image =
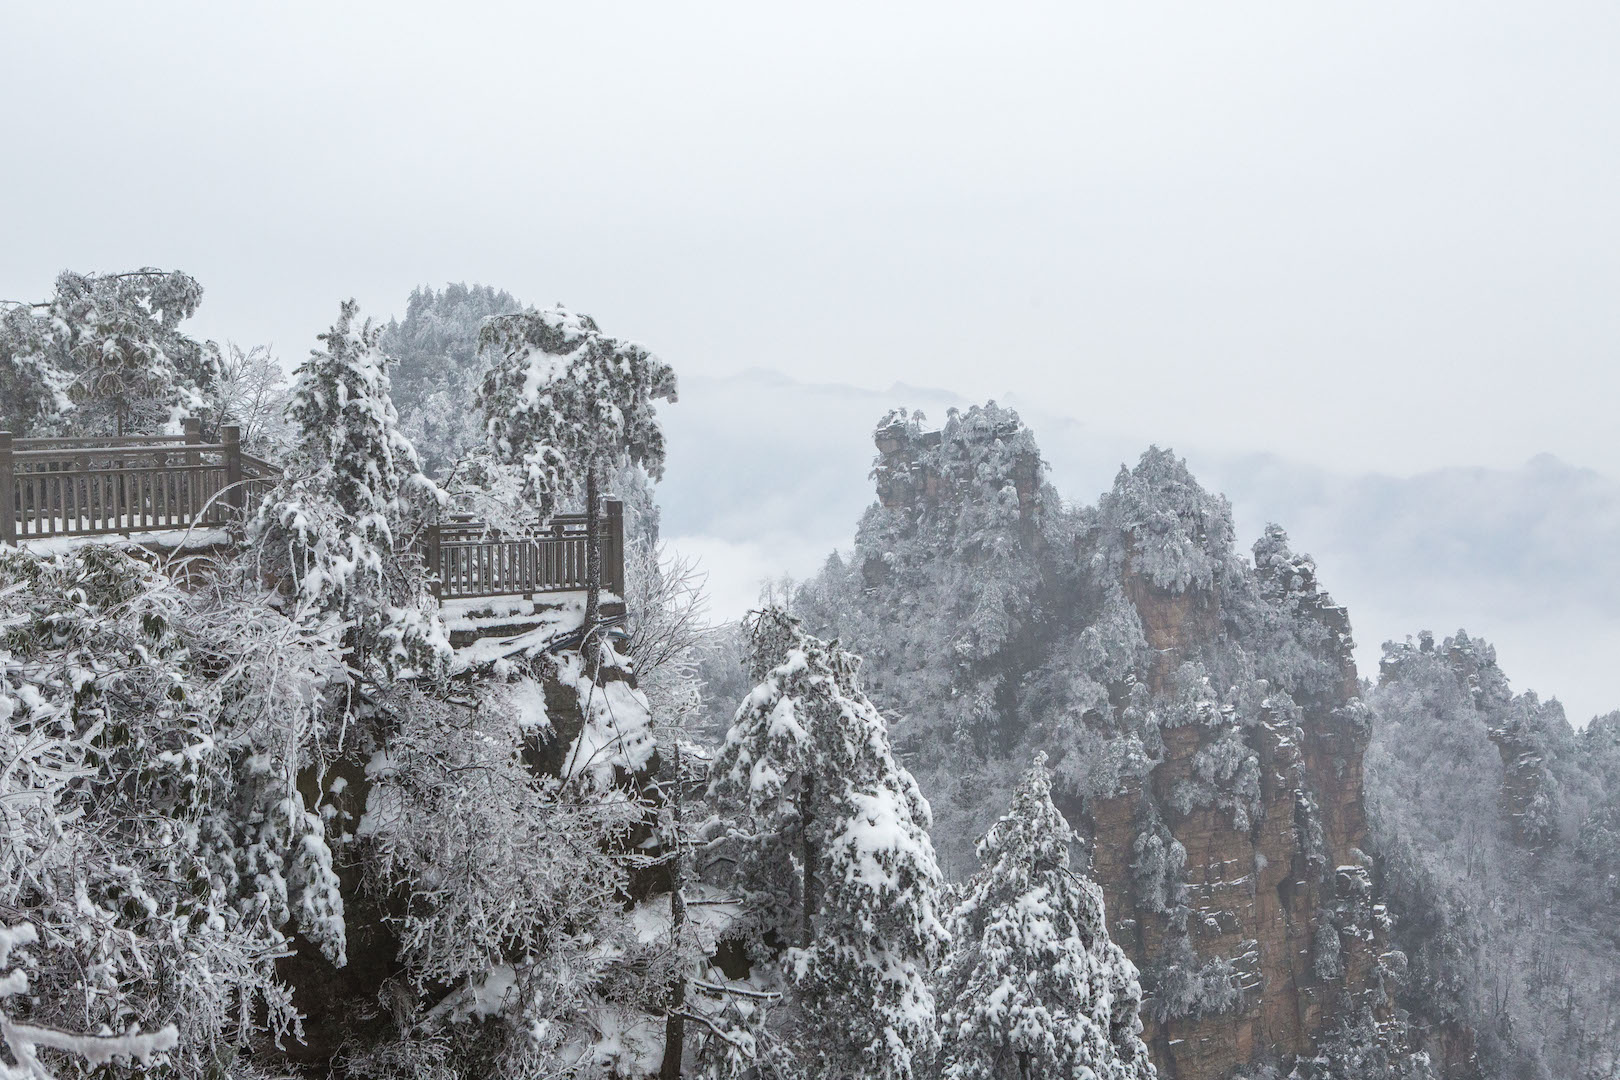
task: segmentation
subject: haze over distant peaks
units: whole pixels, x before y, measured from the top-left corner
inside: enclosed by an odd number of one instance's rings
[[[1150,442],[1173,446],[1206,486],[1229,497],[1244,548],[1273,520],[1287,528],[1296,548],[1316,556],[1324,583],[1350,610],[1362,674],[1374,675],[1380,645],[1428,629],[1444,635],[1464,626],[1495,641],[1521,686],[1562,700],[1577,726],[1620,705],[1620,686],[1607,659],[1620,650],[1620,566],[1609,554],[1620,549],[1620,478],[1543,453],[1514,468],[1449,466],[1401,475],[1328,469],[1268,452],[1227,453],[1166,438],[1163,433],[1118,434],[1061,401],[1033,404],[1008,396],[1037,437],[1053,482],[1068,502],[1090,502],[1109,487],[1121,464],[1133,463]],[[679,404],[664,411],[672,462],[660,496],[666,537],[705,561],[717,618],[735,618],[754,600],[763,578],[813,573],[833,549],[848,547],[858,515],[871,501],[872,427],[890,407],[922,408],[932,425],[943,422],[946,408],[970,404],[948,390],[896,383],[886,391],[799,380],[761,368],[734,375],[685,377]],[[1086,411],[1104,408],[1102,402],[1079,402]]]

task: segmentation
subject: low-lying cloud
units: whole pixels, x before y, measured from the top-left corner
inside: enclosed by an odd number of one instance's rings
[[[1351,612],[1362,673],[1375,676],[1382,643],[1429,629],[1444,636],[1461,627],[1496,644],[1502,666],[1518,687],[1561,698],[1575,724],[1620,706],[1620,675],[1612,661],[1620,644],[1620,479],[1542,455],[1517,468],[1446,468],[1407,476],[1339,473],[1266,454],[1237,456],[1172,442],[1207,486],[1225,492],[1233,504],[1241,544],[1250,543],[1270,520],[1286,526],[1298,548],[1316,556],[1323,582]],[[849,547],[858,517],[870,503],[871,429],[890,407],[921,408],[935,421],[966,402],[947,391],[899,386],[883,392],[830,384],[805,384],[769,372],[683,380],[681,403],[666,413],[671,463],[661,493],[665,534],[677,550],[702,559],[716,618],[737,618],[755,601],[765,580],[813,575],[831,551]],[[1090,503],[1150,441],[1166,442],[1161,433],[1134,440],[1039,403],[1011,401],[1034,431],[1051,466],[1051,478],[1066,500]]]

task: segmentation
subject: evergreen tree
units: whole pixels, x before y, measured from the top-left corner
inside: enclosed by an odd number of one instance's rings
[[[653,402],[676,400],[676,379],[672,368],[640,346],[606,336],[591,318],[556,308],[489,319],[481,334],[481,348],[495,358],[477,394],[490,445],[501,465],[519,474],[524,498],[538,509],[542,519],[551,515],[559,499],[583,490],[587,528],[588,593],[583,627],[586,641],[591,643],[599,618],[601,571],[600,546],[600,491],[611,476],[625,465],[641,466],[653,480],[662,476],[666,447]]]
[[[528,309],[508,292],[487,286],[452,283],[439,290],[417,287],[409,295],[403,320],[390,320],[381,335],[381,348],[399,360],[392,378],[392,392],[402,427],[421,455],[425,470],[442,482],[451,465],[483,444],[482,427],[477,411],[468,408],[488,366],[478,347],[481,328],[487,318]]]
[[[945,1039],[945,1076],[951,1080],[992,1080],[1003,1077],[1103,1080],[1138,1080],[1156,1075],[1140,1037],[1141,990],[1134,965],[1108,937],[1101,888],[1069,870],[1069,846],[1074,834],[1051,800],[1051,777],[1042,753],[1015,792],[1011,810],[988,830],[977,846],[983,868],[968,884],[950,919],[954,948],[944,981],[948,998],[941,1024]]]
[[[58,277],[52,298],[40,304],[8,304],[0,309],[0,400],[9,430],[19,434],[49,434],[70,429],[77,436],[178,429],[181,418],[206,412],[220,372],[220,352],[212,342],[197,342],[179,331],[179,324],[194,314],[203,296],[199,282],[182,272],[147,268],[129,273],[101,275],[64,272]]]
[[[759,683],[743,703],[712,769],[711,795],[734,814],[737,869],[756,953],[771,953],[771,943],[795,942],[769,959],[792,988],[794,1009],[790,1041],[810,1076],[909,1078],[920,1075],[938,1046],[933,996],[924,975],[948,939],[936,912],[942,882],[927,834],[930,812],[911,777],[893,758],[883,719],[856,686],[859,658],[805,633],[796,619],[775,607],[755,615],[750,624],[750,670]]]
[[[287,414],[297,430],[297,443],[283,482],[268,495],[257,514],[253,537],[264,561],[290,579],[300,610],[307,616],[338,620],[358,671],[373,660],[388,671],[429,668],[447,654],[448,646],[413,550],[414,532],[443,494],[422,472],[414,448],[400,430],[389,392],[389,359],[378,347],[378,331],[369,320],[358,322],[358,307],[353,300],[343,302],[338,320],[299,369]]]

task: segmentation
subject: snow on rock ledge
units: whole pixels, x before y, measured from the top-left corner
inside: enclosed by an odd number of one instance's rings
[[[568,778],[584,776],[601,789],[613,785],[617,769],[633,775],[642,771],[649,764],[657,744],[652,732],[650,707],[644,694],[628,680],[629,671],[625,661],[604,644],[601,668],[594,680],[585,673],[583,657],[576,653],[565,653],[558,657],[557,682],[575,692],[582,721],[579,733],[562,759],[562,775]]]

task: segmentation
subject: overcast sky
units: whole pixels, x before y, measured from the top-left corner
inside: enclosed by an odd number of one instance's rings
[[[1600,469],[1620,461],[1619,343],[1620,7],[1611,3],[850,5],[611,3],[385,4],[5,4],[0,83],[5,112],[0,298],[42,298],[60,268],[183,267],[208,289],[199,332],[244,343],[271,341],[296,361],[351,293],[375,314],[396,312],[413,283],[487,281],[541,303],[560,299],[655,347],[684,372],[716,374],[757,366],[860,385],[934,383],[975,398],[1008,392],[1070,403],[1121,429],[1273,451],[1330,466],[1408,471],[1444,464],[1520,463],[1541,450]]]
[[[275,346],[296,363],[349,295],[380,318],[400,311],[412,285],[474,280],[593,313],[609,332],[643,340],[690,377],[769,369],[809,383],[937,385],[971,400],[1006,395],[1110,436],[1232,455],[1261,451],[1337,473],[1407,476],[1446,466],[1518,467],[1539,452],[1620,477],[1620,136],[1620,5],[1605,3],[837,4],[549,4],[26,4],[1,0],[0,299],[43,299],[59,269],[184,268],[206,285],[199,335]],[[804,538],[848,535],[845,509]],[[1437,631],[1453,627],[1450,612],[1422,613]],[[736,425],[772,424],[741,408]]]

